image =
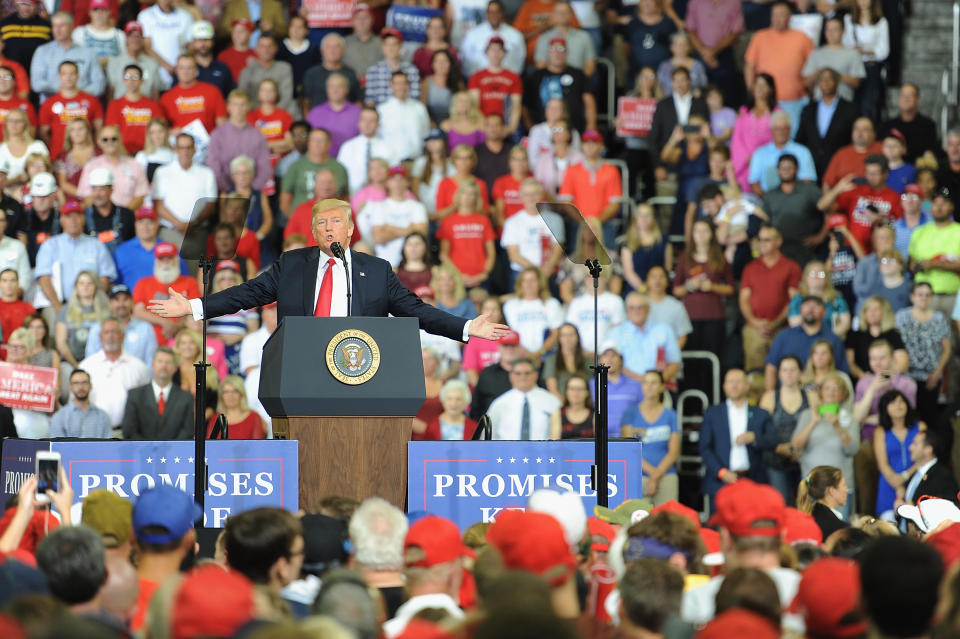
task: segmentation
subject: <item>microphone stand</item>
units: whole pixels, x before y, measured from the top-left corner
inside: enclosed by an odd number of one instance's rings
[[[339,242],[333,242],[331,245],[331,251],[333,252],[334,256],[342,260],[345,271],[346,279],[347,303],[347,310],[346,317],[352,317],[352,307],[351,272],[350,267],[348,264],[345,252],[342,246]]]
[[[589,259],[584,263],[593,279],[594,297],[594,362],[592,368],[595,374],[595,389],[596,399],[594,413],[595,464],[591,468],[591,484],[597,495],[597,505],[604,507],[608,507],[608,448],[609,436],[607,422],[608,366],[599,363],[598,322],[598,291],[599,279],[602,268],[598,259]]]
[[[216,259],[202,255],[199,259],[199,268],[202,272],[204,286],[201,301],[203,312],[203,318],[201,322],[202,345],[201,350],[201,360],[194,364],[196,377],[195,418],[195,451],[194,466],[195,470],[194,497],[203,513],[205,494],[207,487],[208,471],[205,452],[206,433],[205,412],[206,370],[211,365],[207,361],[207,298],[212,280],[211,276]],[[204,528],[204,517],[202,516],[196,526],[198,530]]]

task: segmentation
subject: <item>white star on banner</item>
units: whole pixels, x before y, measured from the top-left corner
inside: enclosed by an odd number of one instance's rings
[[[510,461],[511,464],[516,462],[516,458],[515,457],[511,457],[509,461]]]
[[[555,459],[554,457],[550,457],[548,461],[549,461],[550,464],[555,463]]]
[[[502,457],[498,457],[496,461],[497,461],[498,464],[501,464],[503,462],[503,458]]]
[[[535,462],[539,464],[542,463],[542,459],[541,457],[537,457]]]
[[[153,459],[152,457],[148,457],[147,459],[146,457],[146,463],[151,464],[153,463]]]
[[[174,459],[174,463],[178,463],[178,465],[181,461],[181,458],[179,457],[175,457]]]
[[[522,461],[524,462],[522,463],[527,463],[529,462],[529,458],[528,457],[524,457]]]
[[[165,457],[161,457],[160,460],[160,462],[161,464],[165,464],[167,460],[166,459]]]

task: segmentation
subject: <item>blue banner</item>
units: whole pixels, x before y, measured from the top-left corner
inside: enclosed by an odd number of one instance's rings
[[[528,496],[536,489],[549,488],[563,492],[572,491],[580,495],[588,515],[592,515],[597,493],[590,488],[591,466],[594,462],[594,443],[590,441],[415,441],[408,444],[408,507],[410,511],[425,511],[450,519],[463,529],[475,523],[493,521],[502,508],[524,508]],[[608,474],[608,504],[612,509],[625,500],[642,497],[641,443],[637,442],[610,442],[609,447]]]
[[[23,481],[34,474],[34,457],[37,450],[49,450],[61,453],[63,465],[75,494],[75,515],[79,521],[80,502],[93,490],[106,489],[135,502],[140,493],[158,484],[171,484],[190,494],[194,492],[194,441],[131,441],[109,440],[87,441],[44,441],[7,439],[3,443],[3,491],[6,496],[16,495]],[[204,525],[210,528],[221,528],[229,514],[263,506],[274,506],[294,511],[298,510],[298,442],[275,440],[211,440],[206,443],[209,485],[205,500]]]
[[[409,5],[402,5],[394,4],[388,11],[386,18],[386,26],[398,29],[404,37],[404,43],[421,43],[426,42],[426,28],[429,21],[434,16],[443,16],[443,11],[439,9]]]

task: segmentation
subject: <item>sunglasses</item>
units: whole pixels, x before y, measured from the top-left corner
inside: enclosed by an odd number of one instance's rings
[[[104,143],[115,142],[119,141],[119,137],[103,137],[99,140]]]

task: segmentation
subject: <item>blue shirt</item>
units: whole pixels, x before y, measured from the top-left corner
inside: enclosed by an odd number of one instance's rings
[[[450,308],[439,303],[435,304],[437,308],[453,315],[469,320],[477,317],[475,305],[467,298],[466,298],[456,305]]]
[[[817,178],[816,170],[812,156],[807,147],[791,140],[786,143],[782,149],[777,148],[773,142],[763,145],[755,151],[750,161],[748,179],[750,184],[759,183],[764,193],[779,187],[780,179],[777,170],[777,164],[780,157],[785,154],[792,154],[797,158],[798,162],[797,180],[815,182]]]
[[[155,260],[153,250],[144,248],[139,239],[135,237],[119,245],[115,253],[115,257],[119,275],[116,282],[127,285],[132,291],[140,279],[153,275]],[[181,273],[188,273],[185,261],[181,258],[180,263]]]
[[[83,271],[90,271],[99,277],[105,277],[113,281],[117,279],[117,272],[114,261],[106,247],[95,238],[87,235],[81,235],[74,239],[65,233],[60,233],[49,239],[41,245],[37,255],[35,273],[36,277],[53,275],[54,264],[59,263],[63,298],[68,299],[78,275]]]
[[[77,88],[94,96],[102,96],[106,88],[106,77],[95,50],[90,48],[73,44],[65,50],[56,40],[45,43],[36,49],[29,68],[29,75],[33,91],[40,94],[44,99],[58,92],[60,87],[59,72],[59,65],[66,60],[74,62],[78,68],[78,77]]]
[[[621,374],[618,383],[608,379],[607,404],[608,432],[610,437],[621,437],[620,425],[622,416],[631,405],[636,405],[643,400],[643,393],[641,384],[636,380],[625,375]],[[595,379],[591,378],[589,382],[591,395],[596,400]]]
[[[765,363],[776,367],[783,358],[788,355],[794,355],[801,361],[801,367],[805,366],[814,342],[824,338],[832,345],[835,365],[838,370],[849,373],[849,369],[843,343],[824,323],[819,332],[813,335],[808,335],[801,325],[782,330],[775,338],[768,353]]]
[[[916,178],[916,170],[914,165],[905,163],[899,167],[890,170],[886,182],[887,186],[901,194],[904,192],[906,185],[914,183]]]
[[[909,258],[909,247],[910,239],[914,231],[922,225],[930,221],[931,218],[927,211],[921,210],[920,218],[918,224],[913,227],[908,227],[904,216],[893,222],[892,226],[895,234],[894,248],[899,251],[904,258]]]
[[[50,438],[65,437],[108,439],[112,437],[112,426],[110,418],[105,411],[92,404],[85,411],[78,407],[74,401],[70,401],[54,414],[50,423]]]
[[[123,351],[136,357],[150,367],[157,347],[156,333],[152,325],[142,320],[131,317],[129,323],[125,328]],[[95,322],[90,326],[85,348],[85,357],[89,357],[102,349],[100,334],[101,322]]]
[[[817,125],[819,134],[821,138],[825,138],[836,109],[839,102],[839,98],[835,96],[833,102],[829,105],[823,100],[817,101]]]
[[[658,356],[663,352],[666,364],[681,363],[681,355],[676,335],[670,326],[660,323],[653,323],[648,320],[642,329],[629,321],[624,322],[610,330],[608,337],[618,344],[622,352],[624,368],[638,374],[657,368]]]
[[[622,416],[621,421],[621,426],[630,426],[643,429],[639,438],[642,443],[641,451],[642,459],[651,465],[658,466],[669,451],[669,440],[672,434],[679,433],[677,414],[672,408],[663,408],[662,412],[652,423],[645,420],[637,404],[632,404]],[[666,474],[676,474],[676,468],[671,465]]]

